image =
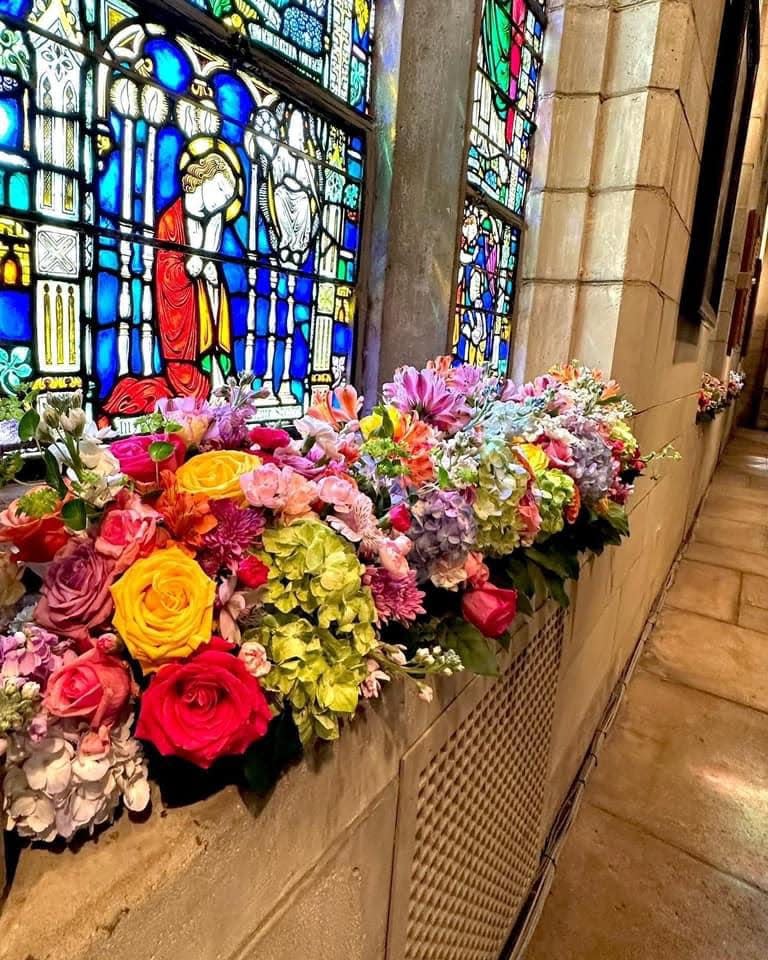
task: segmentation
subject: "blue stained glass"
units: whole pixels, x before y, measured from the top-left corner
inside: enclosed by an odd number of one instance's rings
[[[11,208],[17,211],[26,211],[30,209],[30,196],[29,181],[27,175],[23,173],[17,172],[10,177],[8,195],[8,202]]]
[[[20,124],[20,108],[15,99],[0,99],[0,147],[12,150],[19,149],[21,129]]]
[[[154,39],[148,41],[145,46],[146,54],[154,60],[155,66],[154,74],[160,84],[177,93],[182,93],[189,87],[194,75],[187,57],[173,44],[169,41],[164,39]]]
[[[32,338],[31,309],[31,298],[29,292],[10,290],[0,288],[0,340],[29,342]]]
[[[32,5],[32,0],[0,0],[0,14],[7,14],[11,16],[22,17],[26,16],[30,12]]]

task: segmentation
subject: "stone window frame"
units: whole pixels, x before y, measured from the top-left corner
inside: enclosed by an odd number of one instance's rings
[[[525,246],[525,240],[528,222],[526,217],[529,200],[533,162],[538,127],[537,120],[541,71],[544,61],[542,54],[532,118],[529,154],[529,178],[522,212],[518,214],[486,194],[482,190],[470,183],[467,176],[478,51],[480,41],[485,0],[475,0],[474,27],[472,41],[472,61],[467,84],[465,136],[463,145],[462,172],[457,207],[458,213],[452,278],[452,289],[446,339],[446,354],[454,356],[453,336],[456,313],[456,295],[461,237],[464,220],[464,208],[467,201],[486,208],[492,215],[519,232],[519,240],[514,278],[514,295],[509,316],[507,377],[511,373],[518,315],[518,284]],[[548,7],[550,0],[525,0],[526,6],[542,24],[545,43],[549,22]]]
[[[688,324],[697,327],[702,324],[711,329],[716,327],[736,208],[739,183],[760,56],[760,23],[759,0],[727,0],[722,23],[696,197],[690,246],[682,292],[681,315]],[[742,66],[745,70],[740,104],[734,110],[741,83]]]

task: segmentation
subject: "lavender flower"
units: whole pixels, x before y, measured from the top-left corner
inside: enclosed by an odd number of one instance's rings
[[[434,489],[425,493],[412,508],[412,525],[408,535],[413,542],[413,549],[408,559],[418,572],[419,580],[423,581],[432,577],[433,569],[462,566],[477,539],[477,526],[474,512],[466,497],[459,492]]]
[[[582,417],[572,417],[566,419],[566,427],[573,436],[572,453],[573,464],[565,468],[565,472],[571,476],[578,485],[582,501],[587,504],[594,503],[609,495],[615,485],[620,464],[613,457],[611,448],[602,436],[596,431],[594,422]]]
[[[0,678],[9,678],[33,681],[44,686],[51,674],[76,657],[69,640],[61,640],[55,635],[32,623],[28,623],[24,627],[9,635],[0,637]]]

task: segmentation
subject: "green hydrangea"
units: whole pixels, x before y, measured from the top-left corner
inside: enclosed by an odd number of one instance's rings
[[[502,556],[510,554],[521,544],[521,537],[524,527],[518,508],[521,500],[527,491],[530,475],[523,465],[514,457],[510,449],[503,441],[491,440],[482,448],[478,465],[477,492],[474,509],[478,524],[478,547],[489,555]]]
[[[627,423],[622,420],[613,424],[610,434],[611,439],[624,443],[625,455],[631,457],[637,452],[639,444],[631,429]]]
[[[376,612],[370,589],[362,584],[363,568],[350,545],[320,521],[307,520],[264,532],[261,559],[269,568],[269,576],[262,595],[265,614],[256,630],[247,634],[248,639],[257,639],[266,649],[273,668],[265,679],[265,687],[283,696],[291,704],[302,739],[305,743],[316,737],[333,740],[339,735],[339,717],[352,715],[357,707],[359,684],[367,677],[366,658],[377,645],[375,624]]]
[[[34,682],[17,683],[15,679],[8,677],[0,687],[0,734],[24,729],[40,707],[40,692],[39,685]]]
[[[556,469],[549,469],[536,474],[536,483],[539,493],[538,504],[541,517],[541,532],[545,534],[554,534],[560,532],[565,526],[565,511],[573,499],[575,492],[575,484],[572,478],[561,471]]]

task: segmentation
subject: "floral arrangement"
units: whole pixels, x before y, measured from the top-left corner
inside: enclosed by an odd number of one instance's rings
[[[702,382],[699,394],[698,403],[697,422],[707,422],[712,420],[730,406],[738,397],[744,389],[746,384],[746,378],[743,372],[737,371],[730,371],[727,381],[723,381],[706,372],[702,375]]]
[[[19,424],[20,438],[39,445],[46,478],[7,506],[0,517],[0,747],[4,826],[36,841],[68,840],[112,820],[120,806],[140,812],[150,804],[149,775],[166,795],[188,800],[227,781],[267,791],[285,766],[318,741],[329,741],[395,678],[414,684],[419,697],[429,702],[435,680],[465,670],[492,676],[516,615],[549,596],[567,605],[566,580],[578,577],[580,553],[619,543],[629,530],[625,505],[644,463],[629,424],[633,411],[616,384],[577,364],[559,367],[523,387],[442,357],[422,369],[400,368],[369,414],[351,385],[321,393],[290,432],[253,424],[256,395],[247,380],[230,381],[207,403],[190,399],[162,400],[134,435],[118,438],[88,422],[79,397],[51,398],[41,414],[29,409]]]

